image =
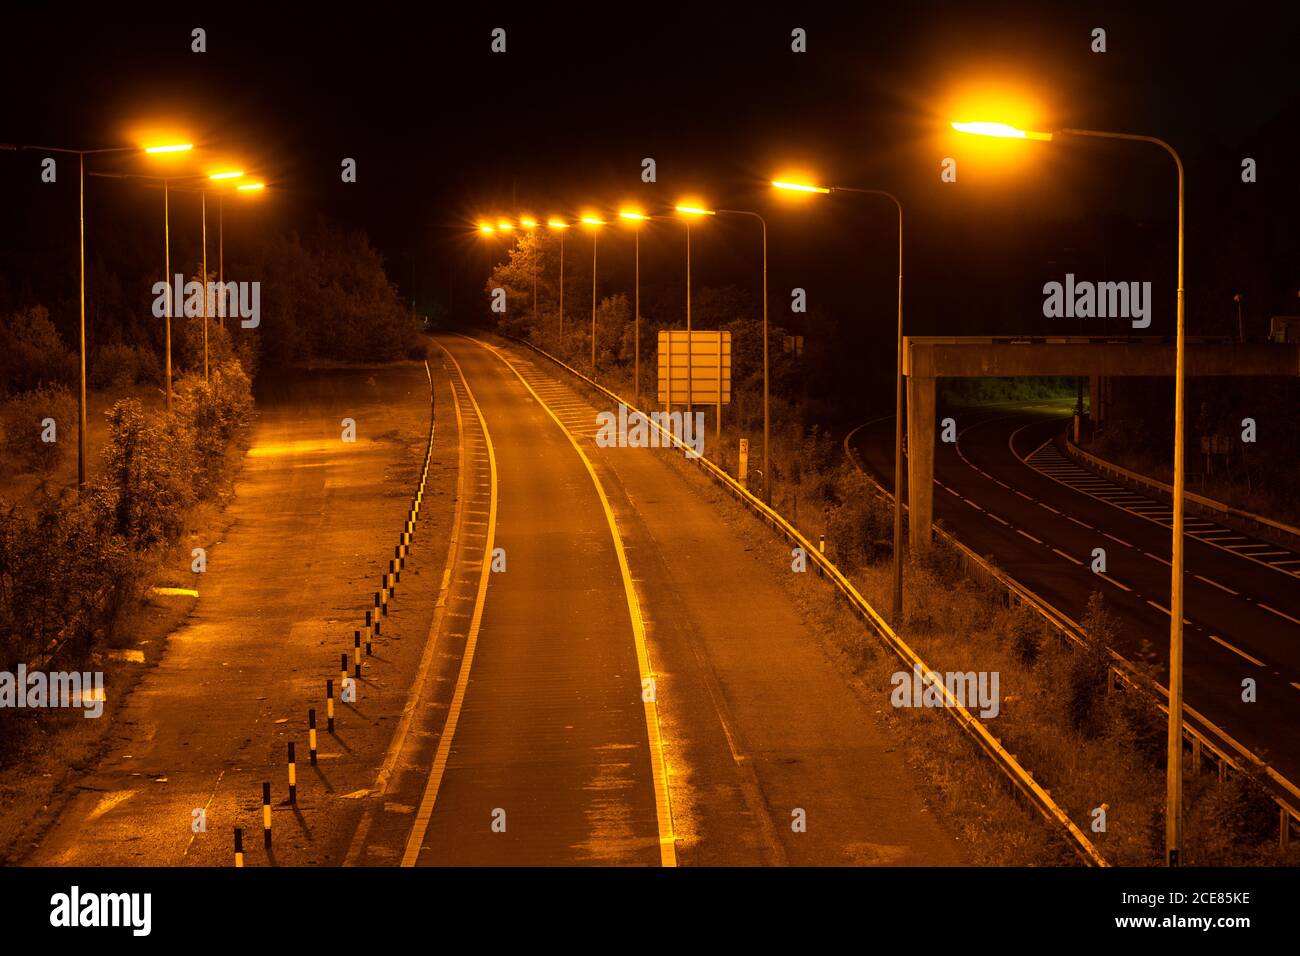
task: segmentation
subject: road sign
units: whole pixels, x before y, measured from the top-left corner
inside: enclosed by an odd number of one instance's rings
[[[689,342],[685,330],[662,330],[658,338],[658,401],[662,404],[681,404],[708,405],[729,404],[731,397],[731,332],[691,330]]]

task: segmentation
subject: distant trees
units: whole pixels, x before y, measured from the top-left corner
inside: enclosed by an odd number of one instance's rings
[[[262,282],[261,320],[256,332],[246,332],[227,319],[237,342],[244,334],[257,336],[263,363],[278,366],[319,358],[366,361],[385,361],[422,355],[416,318],[405,308],[385,272],[380,254],[371,246],[364,233],[343,231],[322,225],[308,235],[275,235],[266,237],[238,273]]]

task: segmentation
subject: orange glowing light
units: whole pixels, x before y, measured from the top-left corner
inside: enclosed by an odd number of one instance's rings
[[[497,227],[500,231],[508,232],[513,230],[514,226],[510,221],[502,220],[498,222]]]
[[[606,224],[604,220],[591,216],[583,216],[580,221],[585,224],[593,226],[600,226]]]
[[[145,152],[153,154],[182,152],[193,149],[193,144],[186,143],[184,144],[169,144],[150,146],[145,148]]]
[[[701,207],[690,205],[679,204],[675,206],[676,211],[688,215],[706,215],[711,216],[716,215],[715,211]]]
[[[776,180],[772,180],[771,185],[776,188],[784,190],[808,193],[830,194],[830,188],[795,182]]]
[[[239,191],[252,191],[264,189],[266,184],[258,182],[256,183],[251,183],[240,185],[235,188]]]
[[[234,179],[242,177],[245,173],[241,170],[236,171],[226,171],[210,174],[209,178],[215,180],[219,180]]]
[[[529,218],[521,218],[520,223],[524,228],[531,229],[536,228],[539,224],[536,220]]]
[[[566,229],[570,227],[570,224],[557,219],[552,218],[547,220],[547,227],[554,229]]]
[[[1052,133],[1020,129],[1005,122],[951,122],[952,128],[962,133],[991,137],[1048,141],[1052,140]]]

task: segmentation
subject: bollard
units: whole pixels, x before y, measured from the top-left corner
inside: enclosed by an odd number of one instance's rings
[[[361,645],[360,630],[355,630],[354,635],[354,677],[359,679],[361,675]]]
[[[296,771],[295,748],[294,742],[290,741],[288,744],[288,769],[289,791],[289,802],[296,805]]]
[[[244,864],[243,839],[242,828],[234,827],[234,842],[235,862],[234,864],[236,868],[242,868]]]
[[[270,788],[271,786],[269,782],[263,782],[262,786],[263,790],[263,816],[264,838],[264,846],[269,850],[272,845],[272,823],[270,797]]]
[[[314,767],[317,763],[317,743],[316,720],[316,712],[314,708],[310,708],[308,716],[309,718],[309,746],[310,764]]]
[[[347,655],[345,651],[341,656],[340,692],[341,694],[346,683],[347,675]]]
[[[332,679],[327,679],[327,732],[333,734],[334,730],[334,704],[333,683]]]

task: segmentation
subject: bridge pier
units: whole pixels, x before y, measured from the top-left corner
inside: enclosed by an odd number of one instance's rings
[[[907,376],[908,482],[909,534],[911,549],[917,553],[930,547],[933,512],[936,394],[936,378],[913,375]]]

